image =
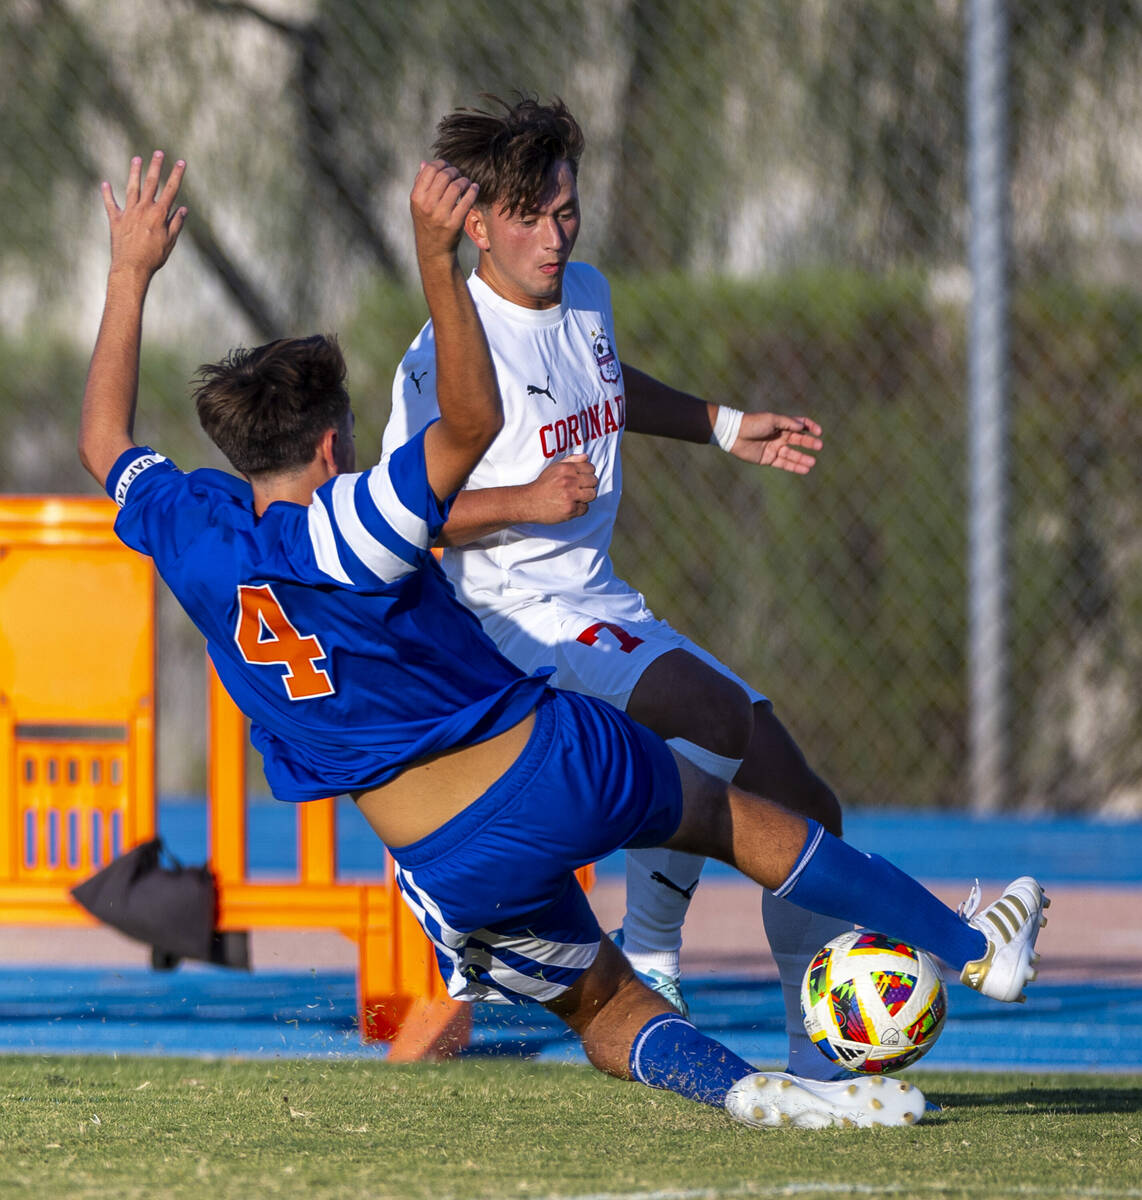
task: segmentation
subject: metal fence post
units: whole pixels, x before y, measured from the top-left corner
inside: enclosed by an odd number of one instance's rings
[[[1007,157],[1007,17],[1005,0],[969,0],[967,30],[967,162],[970,215],[969,261],[972,283],[968,349],[969,577],[969,669],[970,687],[969,742],[970,805],[980,812],[1000,808],[1009,795],[1009,688],[1007,586],[1008,360],[1008,211],[1009,171]]]

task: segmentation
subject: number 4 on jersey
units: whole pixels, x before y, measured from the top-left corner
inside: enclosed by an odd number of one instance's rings
[[[335,690],[327,672],[314,666],[315,661],[327,657],[319,639],[314,635],[301,635],[285,613],[271,587],[243,585],[238,587],[239,617],[235,640],[246,662],[259,665],[284,665],[287,669],[282,681],[291,699],[299,700],[331,695]]]

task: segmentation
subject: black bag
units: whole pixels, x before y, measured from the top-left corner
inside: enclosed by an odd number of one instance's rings
[[[215,962],[217,895],[215,877],[208,867],[185,867],[166,850],[165,855],[172,865],[163,866],[164,845],[158,836],[127,851],[70,891],[73,897],[97,919],[135,939],[152,945],[155,965],[172,966],[181,957]]]

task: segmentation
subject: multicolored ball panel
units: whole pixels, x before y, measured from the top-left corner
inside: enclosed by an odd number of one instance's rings
[[[896,1071],[917,1060],[930,1048],[942,1029],[947,1009],[946,989],[932,958],[907,943],[873,931],[853,930],[832,941],[815,955],[805,974],[802,989],[802,1007],[807,1032],[827,1059],[850,1070],[876,1074]]]

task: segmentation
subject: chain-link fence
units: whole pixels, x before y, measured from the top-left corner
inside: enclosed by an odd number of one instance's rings
[[[194,425],[184,383],[199,362],[280,333],[337,328],[349,350],[361,453],[379,445],[394,364],[425,315],[413,268],[406,192],[441,114],[486,92],[562,95],[583,123],[589,141],[580,176],[585,222],[577,253],[612,277],[621,357],[709,399],[814,416],[826,427],[826,451],[807,479],[757,472],[712,449],[627,437],[626,486],[615,560],[656,609],[770,694],[812,761],[850,804],[969,805],[982,799],[971,772],[972,651],[973,472],[986,457],[1000,478],[999,575],[990,580],[1004,703],[987,717],[1002,746],[1002,803],[1138,815],[1142,810],[1142,392],[1142,4],[1134,0],[708,0],[465,0],[163,0],[7,0],[0,12],[0,365],[0,487],[7,491],[90,490],[72,451],[82,380],[100,306],[107,245],[97,180],[122,184],[129,155],[157,147],[189,159],[187,232],[150,299],[140,434],[188,466],[219,462]],[[1003,332],[997,446],[970,435],[971,302],[968,97],[970,25],[982,9],[1000,23],[999,158],[1008,210],[1004,295],[984,327]],[[163,606],[160,777],[166,790],[196,788],[202,779],[201,647],[170,603]]]

